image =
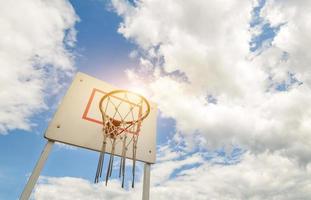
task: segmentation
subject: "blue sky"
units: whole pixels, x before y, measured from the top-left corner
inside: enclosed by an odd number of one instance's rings
[[[219,2],[199,1],[194,2],[164,1],[127,1],[123,0],[103,1],[98,0],[84,1],[52,1],[48,3],[37,0],[17,4],[12,11],[9,3],[0,9],[0,18],[4,19],[0,31],[5,34],[0,41],[0,110],[0,199],[17,199],[21,192],[46,142],[42,136],[75,72],[80,71],[120,87],[141,86],[159,106],[160,111],[157,128],[158,160],[152,168],[151,187],[151,197],[156,200],[169,199],[225,199],[311,199],[311,164],[310,156],[311,84],[309,51],[311,38],[305,33],[311,30],[311,26],[304,22],[310,19],[311,4],[307,1],[274,1],[270,0],[242,1],[223,0]],[[121,190],[119,180],[112,180],[108,187],[93,182],[98,160],[98,153],[83,149],[55,144],[41,175],[32,199],[124,199],[139,199],[141,194],[142,163],[137,167],[136,189]]]

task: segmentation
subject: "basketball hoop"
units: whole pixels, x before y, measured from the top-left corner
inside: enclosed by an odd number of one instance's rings
[[[28,180],[20,197],[21,200],[28,200],[37,181],[54,143],[58,142],[95,151],[100,152],[95,181],[97,183],[102,174],[105,153],[110,154],[109,163],[107,159],[106,185],[112,174],[113,164],[115,155],[120,156],[119,178],[122,178],[122,187],[124,187],[125,168],[126,158],[131,159],[133,163],[132,174],[132,187],[134,187],[135,173],[135,164],[136,160],[144,162],[144,172],[142,184],[143,186],[142,195],[144,200],[149,200],[150,182],[150,167],[156,160],[156,134],[157,106],[154,102],[149,102],[142,96],[138,94],[124,90],[115,90],[116,87],[83,73],[78,72],[59,106],[44,135],[47,140],[47,144],[44,148],[40,157]]]
[[[108,180],[112,173],[115,151],[117,145],[121,145],[122,150],[121,155],[119,171],[119,178],[122,178],[122,188],[124,187],[125,167],[126,159],[128,150],[132,149],[132,158],[133,162],[132,173],[132,187],[134,187],[137,144],[142,122],[150,113],[150,106],[146,98],[138,94],[125,90],[115,90],[104,95],[101,99],[99,104],[99,108],[101,112],[103,124],[103,141],[98,163],[97,170],[94,182],[98,183],[99,179],[102,175],[102,171],[104,160],[104,155],[109,142],[111,146],[111,151],[105,179],[105,184],[107,185]]]

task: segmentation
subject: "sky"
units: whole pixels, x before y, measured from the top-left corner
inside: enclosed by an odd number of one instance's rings
[[[159,112],[157,123],[157,162],[151,168],[151,189],[150,198],[156,200],[189,200],[257,200],[261,199],[286,200],[311,199],[311,72],[310,68],[311,24],[311,2],[307,0],[221,0],[217,1],[137,0],[132,1],[120,0],[97,0],[83,1],[55,0],[49,1],[37,0],[21,1],[15,2],[1,2],[0,15],[0,199],[18,199],[46,142],[43,135],[61,100],[76,73],[80,71],[122,88],[139,87],[141,92],[158,104]],[[126,189],[121,188],[119,180],[115,175],[106,188],[103,182],[93,184],[99,153],[62,144],[55,144],[49,156],[31,198],[36,200],[101,199],[141,199],[143,163],[138,163],[135,189],[131,189],[129,177]]]

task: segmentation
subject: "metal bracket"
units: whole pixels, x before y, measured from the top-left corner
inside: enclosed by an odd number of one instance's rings
[[[144,170],[143,185],[143,189],[142,200],[149,200],[150,186],[150,172],[151,164],[149,163],[144,163]]]
[[[26,185],[20,197],[20,200],[28,200],[37,181],[39,176],[51,150],[54,143],[54,141],[50,140],[48,140],[42,152],[38,161],[37,162],[35,167],[32,172],[31,176],[30,176]]]

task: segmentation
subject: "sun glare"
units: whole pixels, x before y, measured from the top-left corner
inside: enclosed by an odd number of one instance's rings
[[[139,94],[145,97],[145,98],[149,98],[150,96],[149,92],[146,90],[147,89],[142,87],[136,86],[130,86],[128,89],[128,90]]]

